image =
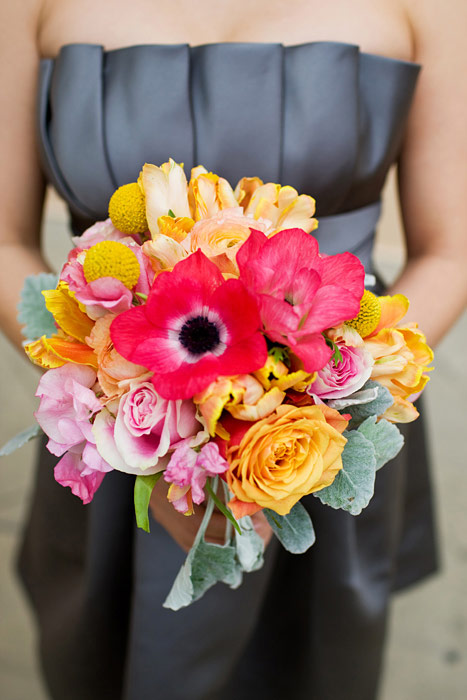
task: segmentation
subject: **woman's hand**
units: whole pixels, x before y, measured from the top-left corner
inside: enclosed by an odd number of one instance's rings
[[[156,484],[151,496],[150,506],[153,517],[159,524],[163,526],[166,530],[184,551],[188,552],[192,545],[204,515],[205,505],[195,506],[195,513],[189,517],[177,512],[167,498],[168,484],[162,480]],[[221,545],[225,542],[226,519],[216,508],[211,517],[206,533],[206,541]],[[252,517],[255,529],[262,538],[266,547],[271,538],[272,531],[263,513],[259,512]]]

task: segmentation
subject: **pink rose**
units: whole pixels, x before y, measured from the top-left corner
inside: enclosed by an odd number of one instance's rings
[[[342,359],[335,364],[332,357],[322,369],[318,371],[316,380],[306,389],[309,394],[317,396],[321,399],[336,399],[346,397],[360,389],[370,377],[374,363],[372,356],[364,346],[363,342],[356,332],[346,327],[344,334],[347,343],[342,339],[338,339],[337,331],[329,332],[341,353]]]
[[[165,456],[168,451],[183,440],[196,437],[200,433],[204,436],[204,431],[196,417],[196,408],[191,400],[166,400],[159,396],[151,382],[143,382],[135,386],[121,398],[119,403],[112,402],[97,416],[93,426],[93,431],[99,452],[114,469],[130,473],[143,474],[153,473],[164,468],[159,462],[160,458]],[[111,412],[116,413],[115,419]]]

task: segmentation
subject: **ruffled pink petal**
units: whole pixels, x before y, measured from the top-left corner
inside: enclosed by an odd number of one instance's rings
[[[197,464],[205,470],[209,476],[213,476],[225,473],[229,468],[229,464],[220,454],[218,445],[212,441],[203,446],[197,458]]]
[[[329,361],[333,351],[328,346],[320,334],[314,334],[312,335],[303,337],[296,341],[290,344],[292,351],[303,363],[305,371],[310,373],[321,369]]]
[[[344,321],[353,318],[358,315],[360,308],[360,299],[356,296],[347,292],[344,288],[337,286],[328,286],[320,288],[316,294],[310,309],[300,330],[300,334],[316,333],[338,325]]]
[[[319,271],[321,276],[323,285],[336,285],[342,287],[355,296],[360,300],[363,295],[364,289],[364,281],[365,273],[363,265],[357,257],[349,252],[342,253],[330,256],[322,255],[321,259],[322,263],[322,267]]]
[[[66,487],[70,487],[73,494],[77,496],[86,504],[92,501],[93,497],[103,480],[105,473],[98,471],[94,471],[85,475],[81,474],[84,466],[80,455],[75,453],[67,452],[57,464],[54,469],[54,475],[57,482]]]

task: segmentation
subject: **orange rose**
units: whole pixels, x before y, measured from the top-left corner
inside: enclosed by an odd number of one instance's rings
[[[319,490],[331,484],[342,466],[341,455],[347,440],[341,435],[348,422],[336,411],[324,405],[298,407],[282,404],[269,416],[256,422],[243,436],[239,444],[230,446],[227,451],[227,457],[230,464],[227,480],[234,497],[228,504],[236,518],[268,507],[281,515],[289,513],[291,509],[303,496]]]

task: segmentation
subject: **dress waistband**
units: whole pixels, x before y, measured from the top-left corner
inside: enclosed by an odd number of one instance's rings
[[[312,234],[319,242],[321,252],[331,255],[348,251],[356,255],[361,261],[367,272],[371,272],[371,259],[376,227],[381,211],[381,201],[380,200],[361,208],[335,215],[318,218],[319,226]]]

